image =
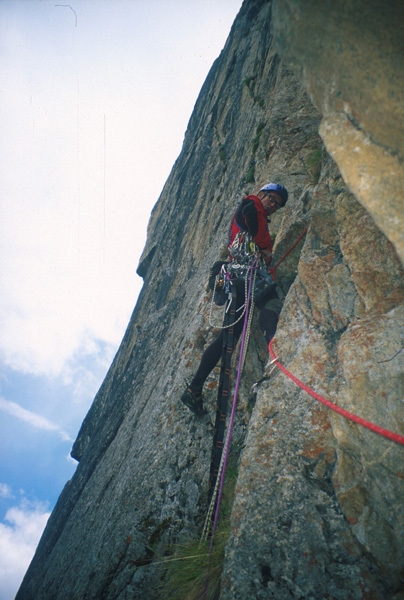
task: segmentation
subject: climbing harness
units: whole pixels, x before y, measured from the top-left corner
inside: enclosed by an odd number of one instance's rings
[[[231,272],[226,270],[225,266],[223,266],[220,273],[215,280],[209,314],[209,323],[212,327],[217,328],[226,329],[231,327],[241,321],[245,314],[246,307],[245,303],[236,310],[236,312],[242,311],[236,320],[229,323],[224,319],[222,326],[212,323],[212,318],[214,299],[216,288],[218,281],[224,287],[224,291],[228,299],[227,306],[225,310],[225,317],[228,313],[231,306],[232,297],[235,292],[230,289],[234,287],[235,291],[236,283],[235,278],[232,279]],[[247,288],[248,280],[245,275],[245,298],[247,298]]]
[[[212,323],[212,317],[214,304],[222,305],[222,302],[216,302],[217,291],[220,287],[220,293],[229,298],[228,299],[227,311],[229,309],[232,291],[238,283],[244,282],[244,297],[247,298],[248,294],[248,276],[251,265],[254,264],[254,284],[253,295],[263,293],[270,286],[274,285],[274,280],[268,273],[260,258],[259,248],[253,241],[251,236],[244,231],[240,231],[228,248],[231,261],[221,263],[221,267],[214,280],[213,289],[209,312],[209,323],[212,327],[224,329],[236,324],[243,319],[246,311],[246,305],[245,303],[237,309],[237,312],[242,311],[234,322],[230,325],[223,322],[222,326]]]
[[[232,369],[232,359],[235,346],[234,325],[240,320],[240,316],[236,321],[237,303],[237,281],[235,281],[231,295],[230,310],[226,311],[223,326],[224,332],[224,336],[222,356],[222,363],[219,384],[216,417],[210,476],[210,490],[214,497],[214,489],[220,470],[220,465],[223,449],[223,443],[228,403],[228,399],[230,391],[230,380]],[[242,317],[244,317],[244,322],[242,334],[244,341],[242,347],[240,343],[241,365],[241,370],[244,364],[250,333],[253,314],[255,284],[258,265],[254,259],[245,275],[245,292]],[[241,376],[240,366],[239,364],[238,376]]]

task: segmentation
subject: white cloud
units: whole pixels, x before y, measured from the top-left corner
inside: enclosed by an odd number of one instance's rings
[[[25,409],[15,402],[8,401],[0,397],[0,410],[1,410],[17,418],[18,419],[27,423],[33,427],[46,431],[55,432],[65,441],[73,441],[67,433],[62,430],[59,426],[53,423],[44,417],[33,412]]]
[[[0,483],[0,497],[3,498],[12,498],[13,496],[10,486],[4,483]]]
[[[70,10],[46,0],[27,3],[18,0],[0,3],[0,36],[3,41],[1,63],[3,78],[0,99],[0,128],[7,144],[0,147],[0,194],[0,251],[2,256],[0,310],[0,360],[13,369],[37,375],[60,375],[71,357],[78,351],[86,336],[118,347],[142,284],[134,271],[145,242],[148,216],[180,151],[187,122],[206,73],[221,49],[241,0],[229,0],[225,2],[185,3],[181,0],[101,3],[93,0],[77,5],[77,25]]]
[[[93,399],[99,388],[100,384],[113,360],[116,349],[116,345],[111,343],[107,343],[102,340],[97,340],[93,338],[88,334],[83,336],[82,342],[78,348],[66,362],[63,368],[61,380],[64,386],[68,386],[70,390],[70,395],[73,405],[81,405]]]
[[[44,505],[37,503],[30,503],[25,500],[19,506],[11,507],[7,512],[3,523],[0,523],[0,599],[5,600],[12,600],[17,592],[26,571],[31,561],[40,538],[50,514]]]

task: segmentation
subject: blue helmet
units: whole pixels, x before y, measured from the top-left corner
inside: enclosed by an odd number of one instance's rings
[[[279,184],[275,183],[269,183],[262,187],[259,191],[259,192],[264,191],[274,191],[278,193],[281,197],[283,201],[282,207],[283,206],[285,205],[288,198],[288,193],[287,189],[283,186]]]

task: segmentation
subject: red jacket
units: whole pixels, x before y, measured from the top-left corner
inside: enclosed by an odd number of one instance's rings
[[[251,195],[244,198],[236,210],[231,223],[229,234],[229,245],[231,244],[238,233],[243,230],[251,234],[253,240],[261,250],[267,250],[267,252],[272,253],[272,244],[267,221],[267,214],[261,201],[256,195]]]

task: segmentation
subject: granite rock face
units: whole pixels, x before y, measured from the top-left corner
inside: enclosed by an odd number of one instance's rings
[[[335,414],[302,391],[281,373],[276,373],[259,391],[256,406],[252,415],[242,457],[233,512],[233,527],[225,569],[222,598],[390,598],[402,586],[404,517],[401,499],[404,490],[401,466],[404,449]],[[277,356],[293,374],[317,392],[345,409],[393,431],[403,432],[404,357],[402,352],[404,328],[403,282],[401,264],[392,247],[357,201],[342,185],[334,164],[329,160],[323,162],[321,179],[314,192],[310,226],[298,265],[298,275],[287,296],[274,346]]]
[[[336,0],[326,4],[320,0],[274,0],[273,17],[276,42],[283,58],[294,70],[322,114],[320,132],[328,151],[336,162],[348,186],[360,202],[370,213],[377,224],[394,245],[404,263],[404,177],[402,168],[404,156],[404,22],[404,4],[399,0],[386,3],[381,0]]]
[[[287,206],[272,218],[271,231],[275,238],[274,261],[276,265],[306,228],[306,236],[277,268],[277,280],[286,297],[273,347],[280,361],[303,382],[339,406],[395,432],[404,434],[404,277],[395,237],[380,226],[341,168],[325,148],[323,105],[314,106],[297,76],[273,44],[272,3],[264,0],[246,0],[231,30],[226,46],[213,66],[199,96],[185,136],[183,148],[150,218],[147,242],[137,270],[145,282],[118,353],[80,431],[71,453],[79,462],[76,473],[66,485],[53,512],[16,599],[21,600],[164,599],[164,558],[179,543],[191,537],[199,538],[207,510],[208,482],[218,377],[217,368],[207,380],[205,402],[210,415],[197,420],[179,401],[185,379],[192,377],[204,348],[213,338],[222,319],[222,308],[212,307],[206,281],[211,264],[224,254],[229,220],[240,198],[270,180],[280,181],[291,193]],[[252,384],[270,371],[268,353],[255,317],[238,403],[232,446],[239,468],[220,594],[222,600],[253,598],[299,599],[387,599],[404,597],[404,494],[403,447],[341,417],[313,399],[277,370],[259,385],[253,408],[249,392]],[[286,35],[280,7],[275,4],[275,39]],[[295,24],[298,3],[287,2]],[[380,162],[377,181],[388,176]],[[304,63],[304,49],[298,59]]]

